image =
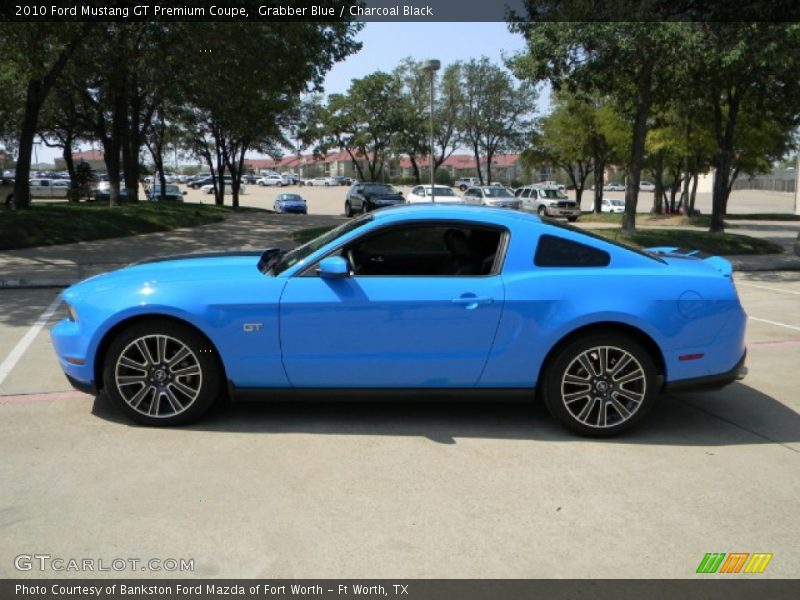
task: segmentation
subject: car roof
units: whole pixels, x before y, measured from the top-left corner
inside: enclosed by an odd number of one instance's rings
[[[371,213],[376,221],[386,223],[410,219],[467,220],[484,221],[497,224],[515,222],[541,223],[542,221],[537,215],[493,207],[442,203],[413,203],[380,209]]]

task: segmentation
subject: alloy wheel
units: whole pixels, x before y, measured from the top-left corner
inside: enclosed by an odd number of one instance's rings
[[[178,415],[189,409],[199,396],[203,385],[203,372],[197,356],[186,344],[171,336],[152,334],[137,338],[127,345],[119,355],[114,368],[114,376],[116,385],[122,398],[130,408],[143,415],[153,418],[166,418]]]
[[[624,349],[613,346],[596,346],[582,352],[570,362],[562,377],[561,384],[561,399],[566,409],[575,420],[588,427],[601,429],[619,426],[633,417],[639,409],[647,395],[647,378],[644,368],[634,355]]]

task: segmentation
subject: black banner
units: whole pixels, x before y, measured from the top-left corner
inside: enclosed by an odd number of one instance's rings
[[[0,4],[0,21],[32,22],[75,21],[112,21],[123,22],[146,21],[250,21],[254,22],[297,21],[426,22],[506,22],[510,20],[553,21],[563,22],[576,21],[754,21],[793,22],[800,21],[800,3],[795,0],[768,0],[732,3],[720,0],[606,0],[599,2],[592,0],[219,0],[191,2],[176,0],[145,0],[138,2],[110,0],[6,0]]]
[[[538,598],[550,600],[643,600],[679,599],[730,600],[761,598],[772,600],[796,600],[800,595],[800,585],[797,580],[753,579],[631,580],[412,580],[394,579],[372,580],[266,580],[262,579],[240,580],[144,580],[118,579],[4,580],[0,581],[0,597],[4,600],[76,600],[83,599],[112,600],[156,598],[163,600],[229,600],[237,598],[299,600],[318,598],[329,600],[400,600],[526,600]]]

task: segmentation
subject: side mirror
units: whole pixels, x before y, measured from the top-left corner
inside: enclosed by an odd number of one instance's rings
[[[184,196],[187,195],[187,191],[183,191],[182,193]]]
[[[350,273],[350,269],[347,260],[340,256],[329,256],[320,261],[317,271],[320,277],[332,279],[340,279],[349,277]]]

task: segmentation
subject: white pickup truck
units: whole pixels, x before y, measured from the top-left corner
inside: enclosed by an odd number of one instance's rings
[[[31,179],[29,183],[30,194],[32,199],[67,198],[69,193],[70,181],[65,179]]]

